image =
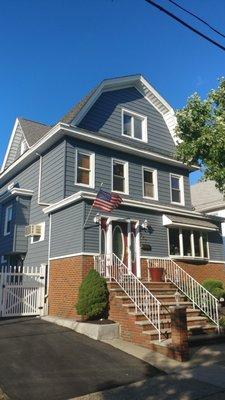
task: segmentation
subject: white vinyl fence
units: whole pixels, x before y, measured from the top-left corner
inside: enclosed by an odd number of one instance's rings
[[[0,317],[20,316],[43,315],[44,311],[44,305],[46,285],[46,266],[42,265],[37,267],[16,267],[12,266],[8,267],[3,267],[0,271]]]

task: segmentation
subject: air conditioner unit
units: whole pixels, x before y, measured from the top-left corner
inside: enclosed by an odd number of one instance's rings
[[[36,225],[32,224],[33,225],[29,225],[25,227],[25,236],[28,237],[37,236],[41,236],[42,232],[42,226],[37,224]]]

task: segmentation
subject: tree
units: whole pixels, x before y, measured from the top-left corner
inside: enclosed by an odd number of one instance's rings
[[[217,89],[210,91],[206,99],[203,101],[197,93],[194,94],[189,98],[185,107],[177,112],[177,119],[178,125],[176,130],[176,134],[180,141],[177,148],[177,155],[178,159],[190,165],[195,164],[199,165],[203,173],[203,180],[214,180],[218,189],[223,193],[225,190],[225,79],[221,78]]]
[[[108,318],[109,300],[109,294],[106,281],[103,277],[101,277],[97,271],[91,268],[87,275],[83,281],[79,289],[78,300],[76,306],[77,311],[78,315],[86,316],[87,318],[91,319]]]

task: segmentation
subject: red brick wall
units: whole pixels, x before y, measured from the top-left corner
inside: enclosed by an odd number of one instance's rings
[[[77,301],[79,288],[82,281],[86,275],[90,268],[92,268],[94,264],[93,261],[93,256],[75,256],[75,257],[60,259],[52,260],[50,261],[49,280],[49,295],[48,299],[49,305],[49,315],[55,316],[59,316],[67,318],[77,318],[78,316],[76,312],[75,305]]]
[[[178,261],[176,261],[178,265],[188,273],[201,284],[204,280],[209,278],[216,279],[223,281],[225,286],[225,265],[220,263],[218,264],[214,263],[196,264]]]

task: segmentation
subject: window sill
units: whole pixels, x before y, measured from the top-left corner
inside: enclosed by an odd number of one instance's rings
[[[177,205],[185,207],[185,204],[180,202],[179,204],[179,202],[175,202],[171,201],[172,206],[173,205]]]
[[[153,197],[143,196],[143,199],[150,200],[159,201],[158,198],[159,197]]]
[[[75,186],[83,187],[93,189],[94,189],[96,188],[92,185],[88,185],[80,183],[75,183]]]
[[[128,192],[124,192],[113,190],[110,191],[113,193],[114,193],[122,195],[129,195],[129,193]]]
[[[146,139],[139,139],[132,136],[127,135],[122,133],[121,136],[126,137],[128,139],[134,140],[137,141],[144,143],[148,143],[148,140]]]

